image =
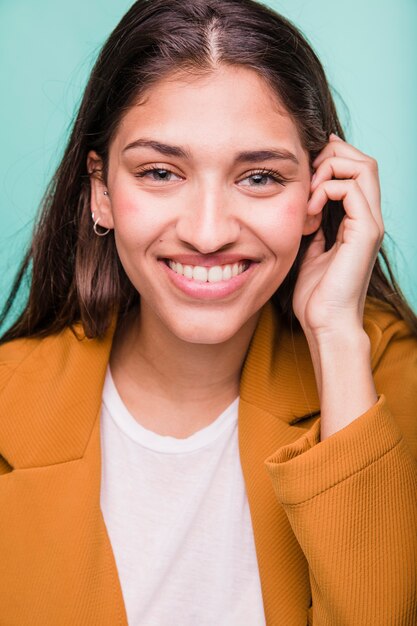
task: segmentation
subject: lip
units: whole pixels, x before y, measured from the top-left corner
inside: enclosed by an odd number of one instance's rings
[[[176,273],[166,264],[164,260],[158,260],[159,264],[173,285],[186,295],[199,300],[216,300],[225,298],[233,294],[240,289],[247,282],[259,263],[255,262],[251,262],[247,270],[236,276],[226,281],[221,281],[214,283],[194,281]],[[210,265],[205,265],[205,267],[212,267],[211,262]],[[181,257],[174,257],[176,261]],[[243,257],[236,257],[241,261]],[[221,265],[217,260],[216,265]],[[189,261],[189,265],[193,264]]]
[[[230,265],[247,261],[256,262],[255,259],[237,254],[220,253],[208,256],[204,256],[196,254],[180,254],[167,257],[164,257],[164,260],[170,260],[181,263],[183,265],[187,265],[207,267]]]

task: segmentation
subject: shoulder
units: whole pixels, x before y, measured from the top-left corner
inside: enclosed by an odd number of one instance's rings
[[[387,304],[374,298],[367,298],[364,314],[364,327],[371,341],[371,349],[373,370],[379,365],[382,358],[389,352],[391,356],[397,354],[403,354],[408,355],[410,363],[415,364],[417,373],[417,337],[407,323]]]
[[[384,396],[391,413],[400,429],[414,456],[417,458],[417,338],[406,322],[398,317],[388,306],[370,298],[367,303],[364,320],[365,329],[370,338],[373,376],[377,393]]]
[[[65,329],[59,333],[42,338],[30,338],[13,340],[0,346],[0,458],[6,459],[9,466],[15,468],[37,467],[59,463],[81,457],[89,439],[93,425],[100,411],[102,390],[111,346],[112,332],[104,338],[87,339],[79,325]]]
[[[398,316],[392,306],[382,301],[372,297],[367,297],[365,305],[364,316],[365,323],[372,323],[376,326],[383,332],[389,329],[394,325],[399,324],[405,331],[410,332],[409,328],[404,320]]]
[[[71,348],[75,348],[82,340],[80,324],[73,327],[66,328],[62,332],[44,337],[37,337],[21,338],[10,341],[0,345],[0,391],[4,388],[16,372],[22,369],[39,373],[39,368],[44,369],[47,364],[51,364],[58,359],[59,362],[63,357]]]

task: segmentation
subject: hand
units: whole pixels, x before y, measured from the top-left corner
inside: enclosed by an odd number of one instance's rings
[[[325,253],[323,230],[319,229],[309,248],[302,265],[294,292],[293,307],[306,335],[318,336],[329,332],[345,330],[349,327],[361,328],[366,294],[372,271],[384,233],[380,202],[380,189],[377,162],[332,133],[328,143],[313,163],[316,170],[311,183],[311,195],[307,209],[309,215],[319,215],[328,200],[342,200],[346,214],[341,222],[334,246]]]
[[[368,285],[384,232],[380,203],[380,188],[376,161],[332,134],[328,143],[312,165],[317,169],[311,184],[311,195],[306,212],[311,215],[319,215],[328,200],[341,200],[346,213],[340,225],[335,244],[325,253],[323,231],[319,229],[303,261],[293,295],[293,307],[307,337],[315,373],[321,408],[321,440],[326,438],[346,426],[376,403],[377,397],[371,367],[369,340],[363,329],[363,312]]]

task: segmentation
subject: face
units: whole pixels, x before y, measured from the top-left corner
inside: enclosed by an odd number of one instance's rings
[[[259,311],[285,278],[297,254],[302,236],[317,230],[319,217],[308,217],[306,210],[310,192],[310,172],[308,154],[303,148],[295,125],[264,81],[250,69],[229,67],[219,69],[209,76],[191,80],[179,75],[161,81],[148,90],[144,99],[125,113],[110,146],[107,181],[92,177],[91,207],[101,226],[113,229],[118,253],[127,275],[141,297],[141,313],[183,341],[213,344],[228,340],[257,318]],[[88,165],[90,171],[101,164],[97,155],[91,152]]]

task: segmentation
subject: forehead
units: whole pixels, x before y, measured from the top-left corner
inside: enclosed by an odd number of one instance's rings
[[[298,152],[299,157],[303,151],[296,125],[276,94],[264,79],[253,70],[235,66],[222,66],[209,74],[201,76],[179,73],[174,73],[160,80],[147,89],[133,106],[123,116],[113,141],[114,147],[120,149],[131,141],[143,136],[151,136],[170,143],[185,144],[195,149],[220,151],[240,147],[253,148],[259,145],[279,141],[280,146]]]

